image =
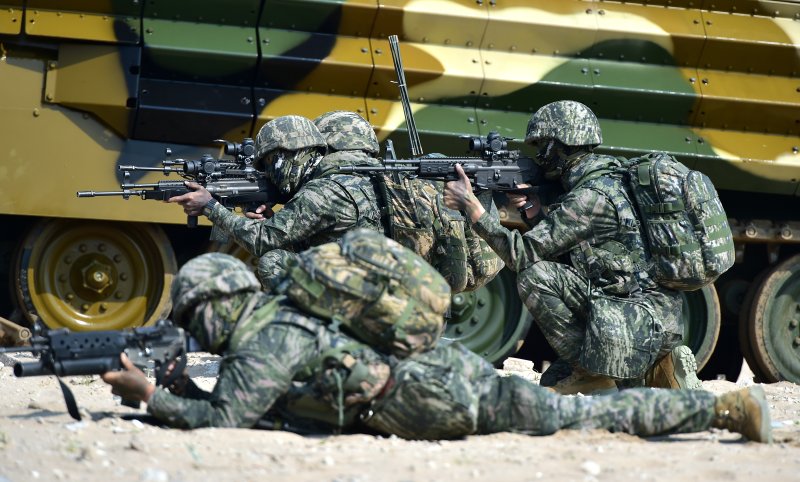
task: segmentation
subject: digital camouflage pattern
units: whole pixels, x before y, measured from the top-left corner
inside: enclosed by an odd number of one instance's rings
[[[567,146],[593,146],[602,144],[603,140],[599,123],[594,113],[585,105],[576,101],[565,100],[551,103],[542,107],[531,116],[526,130],[525,143],[534,143],[538,141],[551,139],[556,140]]]
[[[166,146],[184,160],[219,154],[219,145],[209,146],[212,140],[254,138],[264,122],[289,113],[311,118],[338,108],[359,112],[376,128],[380,141],[391,137],[401,153],[407,136],[385,36],[399,34],[414,115],[424,148],[454,154],[464,149],[457,134],[480,135],[494,129],[510,137],[523,138],[530,113],[552,100],[574,99],[592,107],[602,125],[606,152],[634,157],[652,150],[665,151],[712,178],[730,217],[738,221],[734,231],[740,243],[797,242],[798,156],[792,151],[800,131],[796,75],[800,70],[795,2],[675,2],[646,0],[595,2],[577,0],[479,2],[460,0],[433,2],[347,2],[247,0],[233,7],[227,2],[50,2],[13,0],[0,16],[0,28],[5,62],[1,62],[0,133],[7,155],[0,160],[14,175],[0,176],[0,191],[7,193],[0,208],[10,221],[65,227],[70,239],[98,230],[112,239],[150,254],[146,279],[120,300],[94,296],[82,303],[68,303],[64,296],[81,292],[83,279],[72,277],[56,293],[40,284],[56,278],[67,251],[49,236],[32,236],[32,256],[19,259],[30,275],[13,280],[11,305],[31,319],[34,314],[53,328],[81,318],[83,328],[135,326],[164,316],[173,259],[187,259],[189,246],[179,241],[186,218],[180,209],[157,209],[145,202],[118,203],[75,198],[75,188],[111,188],[120,182],[118,166],[129,164],[159,166]],[[770,331],[746,337],[770,364],[771,356],[785,378],[798,366],[792,336],[778,335],[788,315],[757,312],[748,326],[775,326],[776,350],[767,349]],[[752,238],[743,231],[753,213],[771,227]],[[133,173],[132,182],[155,182],[164,178],[161,172]],[[738,283],[719,284],[721,299],[737,299],[737,290]],[[7,229],[1,241],[10,245],[19,241],[19,229]],[[745,266],[758,265],[758,249],[745,249]],[[491,285],[492,297],[507,299],[514,293],[496,289]],[[738,356],[738,342],[716,351]],[[41,192],[53,193],[57,203],[41,202]],[[779,263],[796,250],[780,249]],[[70,140],[43,144],[42,137]],[[80,186],[69,182],[80,171]],[[58,309],[46,309],[55,297]]]
[[[295,151],[312,147],[325,148],[326,144],[325,139],[315,126],[312,121],[304,117],[296,115],[287,115],[273,119],[262,126],[255,139],[256,151],[256,158],[261,159],[275,150]]]
[[[379,185],[380,197],[387,206],[391,237],[404,246],[412,250],[434,266],[445,277],[454,292],[464,291],[468,281],[468,256],[464,228],[465,220],[458,212],[450,210],[443,205],[442,194],[443,184],[439,182],[411,178],[406,176],[377,174],[376,178]]]
[[[363,417],[367,426],[382,433],[412,439],[441,439],[507,431],[543,436],[559,430],[600,428],[646,436],[708,430],[714,417],[715,396],[703,391],[627,390],[617,395],[600,397],[562,397],[517,376],[499,377],[491,365],[459,344],[447,344],[397,362],[383,356],[338,331],[332,330],[321,320],[302,314],[283,301],[257,292],[244,300],[256,308],[249,317],[242,317],[232,334],[243,341],[231,345],[224,353],[216,386],[209,394],[190,381],[181,397],[159,387],[149,400],[148,412],[168,425],[181,428],[220,427],[258,427],[331,432],[337,429],[357,429],[356,421]],[[225,310],[211,301],[200,310]]]
[[[325,139],[329,147],[334,151],[353,150],[363,151],[373,155],[379,153],[379,145],[377,137],[370,123],[355,112],[345,111],[332,111],[321,115],[313,121],[316,126]]]
[[[175,322],[180,324],[186,317],[190,315],[195,305],[202,301],[245,292],[250,292],[260,289],[260,285],[254,274],[247,269],[243,262],[231,256],[220,253],[208,253],[192,259],[183,266],[173,281],[170,294],[174,301],[172,315]]]
[[[502,263],[485,242],[468,228],[462,215],[444,206],[442,190],[444,186],[443,182],[414,179],[401,175],[383,175],[377,174],[372,177],[376,203],[387,212],[384,222],[389,236],[421,256],[430,263],[445,277],[453,292],[471,291],[485,285],[503,268]],[[377,140],[371,126],[356,113],[344,111],[334,111],[322,115],[314,121],[327,140],[331,152],[321,162],[316,171],[317,177],[343,166],[380,166],[380,161],[370,156],[378,152]],[[498,216],[496,207],[490,200],[486,204],[492,215]]]
[[[326,145],[324,139],[310,120],[300,116],[290,115],[276,118],[263,126],[256,139],[256,159],[255,166],[264,170],[267,179],[277,186],[281,196],[275,201],[286,202],[309,179],[322,158],[326,150]]]
[[[293,263],[297,256],[297,253],[291,251],[279,249],[269,251],[259,258],[256,272],[264,290],[268,292],[273,292],[286,273],[289,266]]]
[[[298,418],[309,418],[310,413],[303,408],[311,405],[316,411],[316,416],[310,418],[327,421],[328,430],[338,425],[340,411],[374,396],[387,381],[389,370],[375,352],[338,331],[329,330],[324,322],[297,311],[285,302],[262,293],[254,293],[245,299],[246,305],[256,307],[250,316],[242,316],[230,338],[242,340],[228,346],[220,353],[223,357],[217,382],[212,392],[205,392],[190,382],[181,397],[159,387],[148,402],[148,412],[172,426],[182,428],[217,427],[254,427],[264,418],[281,411],[291,414],[295,410],[302,413]],[[208,311],[216,315],[207,318],[217,320],[223,319],[225,306],[216,305],[217,299],[200,304],[199,311]],[[309,404],[309,395],[318,403]],[[293,380],[303,384],[293,384]]]
[[[226,233],[252,255],[259,257],[274,249],[284,249],[295,252],[339,239],[346,232],[357,227],[383,232],[381,215],[375,203],[372,185],[368,178],[341,174],[332,174],[309,180],[278,212],[268,219],[255,220],[240,216],[216,204],[208,217],[213,224]]]
[[[443,331],[443,317],[450,305],[450,289],[443,277],[415,253],[381,234],[366,229],[356,229],[346,233],[339,243],[328,243],[300,253],[289,267],[287,275],[276,289],[311,314],[341,323],[354,336],[376,348],[401,357],[428,350],[436,343]]]
[[[400,361],[392,370],[393,383],[385,395],[373,402],[365,418],[366,426],[385,434],[393,434],[410,439],[434,439],[457,438],[472,434],[484,434],[508,431],[532,435],[549,435],[561,429],[602,429],[645,436],[701,431],[709,428],[714,418],[715,396],[709,392],[676,390],[631,389],[609,396],[576,397],[559,395],[514,375],[506,377],[499,376],[490,364],[458,343],[440,345],[428,352]]]
[[[620,378],[635,376],[649,367],[635,366],[634,370],[624,369],[626,363],[632,361],[648,364],[654,363],[653,351],[663,354],[680,341],[683,333],[681,314],[682,301],[677,293],[659,288],[648,273],[648,258],[633,206],[628,197],[621,179],[603,176],[581,183],[590,173],[620,165],[618,160],[605,156],[587,154],[561,177],[567,192],[538,224],[524,234],[509,230],[483,216],[473,227],[518,275],[519,294],[552,347],[564,360]],[[588,297],[590,281],[592,289],[601,291],[607,306],[616,302],[614,297],[636,296],[643,304],[622,303],[614,310],[594,310]],[[615,326],[619,334],[628,334],[632,339],[613,342],[607,338],[587,337],[591,312],[596,330],[600,326]],[[634,351],[643,339],[652,343],[641,357]],[[551,261],[565,254],[570,254],[573,267]],[[630,347],[626,352],[615,351],[622,347]],[[627,328],[620,328],[623,318]]]
[[[727,216],[714,187],[709,178],[700,172],[692,170],[665,153],[652,153],[625,163],[631,189],[639,211],[654,266],[653,275],[657,282],[669,288],[680,290],[695,290],[714,282],[719,276],[733,266],[735,259],[735,250]]]

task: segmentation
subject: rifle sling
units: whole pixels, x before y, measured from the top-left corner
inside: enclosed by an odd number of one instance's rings
[[[64,384],[60,377],[56,376],[62,391],[68,412],[72,418],[80,422],[82,419],[77,406],[76,400],[69,387]]]

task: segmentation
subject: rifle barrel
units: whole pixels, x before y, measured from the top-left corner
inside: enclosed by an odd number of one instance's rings
[[[394,66],[398,80],[398,85],[400,92],[403,109],[408,131],[412,156],[417,157],[423,154],[421,143],[411,108],[404,71],[400,54],[398,35],[391,35],[389,38],[390,50],[392,55]]]
[[[130,195],[134,195],[138,194],[133,192],[127,191],[77,191],[77,197],[87,197],[110,196],[120,196],[128,194]]]
[[[130,165],[120,165],[117,170],[124,171],[148,171],[169,173],[174,172],[182,173],[184,171],[182,167],[181,168],[163,167],[149,167]]]

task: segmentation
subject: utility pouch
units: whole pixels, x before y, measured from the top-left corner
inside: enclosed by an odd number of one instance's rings
[[[641,378],[655,361],[662,344],[662,324],[656,317],[653,310],[641,296],[617,297],[608,295],[597,289],[593,289],[590,301],[590,311],[585,339],[580,361],[582,366],[592,372],[618,379]]]

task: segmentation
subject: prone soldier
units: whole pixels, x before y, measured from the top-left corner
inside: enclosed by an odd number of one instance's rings
[[[299,431],[368,431],[414,439],[444,439],[506,431],[535,435],[551,434],[560,429],[602,428],[645,436],[702,431],[712,427],[727,428],[755,441],[767,442],[771,439],[769,410],[761,386],[717,396],[703,391],[632,389],[609,396],[563,397],[517,376],[500,377],[489,363],[456,343],[443,343],[431,348],[442,325],[441,314],[449,302],[449,290],[442,277],[410,251],[365,229],[349,232],[341,241],[313,248],[292,259],[278,288],[272,293],[263,292],[256,278],[243,263],[228,255],[213,253],[195,258],[182,267],[172,288],[175,322],[193,335],[204,349],[223,356],[217,383],[211,393],[200,390],[190,381],[168,389],[155,387],[123,357],[127,371],[106,373],[103,378],[119,396],[148,403],[148,412],[170,426],[184,428],[211,427],[275,427]],[[375,284],[365,291],[378,290],[390,297],[380,302],[407,307],[402,312],[377,310],[346,283],[315,298],[322,284],[331,289],[337,281],[368,280]],[[384,262],[395,266],[393,277],[380,267]],[[364,259],[383,262],[363,264]]]

